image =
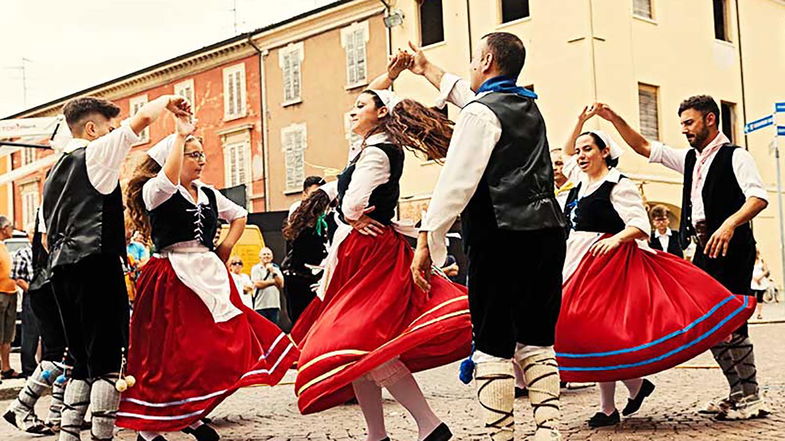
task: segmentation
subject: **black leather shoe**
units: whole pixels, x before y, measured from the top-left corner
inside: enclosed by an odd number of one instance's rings
[[[166,441],[168,440],[161,435],[158,435],[151,441]],[[138,435],[136,441],[147,441],[140,435]]]
[[[628,402],[622,411],[622,415],[627,416],[631,415],[637,412],[640,408],[645,398],[649,396],[654,391],[655,387],[653,383],[646,379],[644,379],[640,389],[638,393],[635,398],[628,398]]]
[[[618,410],[614,410],[614,411],[611,415],[607,415],[603,412],[599,412],[589,419],[588,425],[593,428],[616,425],[616,424],[620,423],[620,416]]]
[[[446,441],[450,439],[453,435],[445,423],[442,423],[434,429],[423,441]]]
[[[207,424],[203,424],[194,429],[187,427],[181,432],[191,435],[195,437],[197,441],[216,441],[220,440],[220,435],[211,427]]]

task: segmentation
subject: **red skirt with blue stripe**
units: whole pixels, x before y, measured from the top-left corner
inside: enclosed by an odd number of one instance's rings
[[[698,355],[724,340],[751,317],[756,303],[754,297],[733,294],[709,275],[688,261],[660,251],[653,252],[639,248],[635,242],[628,242],[604,256],[585,255],[577,269],[564,283],[562,304],[556,330],[555,348],[562,381],[584,382],[589,381],[612,381],[645,376],[671,368]]]

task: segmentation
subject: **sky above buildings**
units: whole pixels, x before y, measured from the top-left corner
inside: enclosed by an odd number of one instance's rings
[[[106,81],[247,31],[271,24],[334,1],[330,0],[42,0],[2,0],[3,24],[0,28],[0,118]]]

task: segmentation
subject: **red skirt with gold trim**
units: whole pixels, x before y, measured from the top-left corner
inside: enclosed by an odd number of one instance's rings
[[[224,322],[216,323],[202,300],[178,278],[168,259],[153,258],[144,267],[137,283],[138,295],[131,320],[130,339],[127,373],[136,377],[136,384],[122,394],[116,425],[139,431],[166,432],[180,430],[205,416],[238,388],[253,385],[276,385],[298,357],[298,352],[292,340],[275,325],[242,303],[234,283],[230,283],[230,301],[243,313]]]
[[[466,288],[435,274],[431,279],[432,289],[427,294],[415,286],[410,271],[413,252],[407,241],[390,227],[382,235],[375,237],[365,236],[353,231],[339,247],[338,263],[322,302],[316,301],[305,311],[293,333],[300,348],[299,368],[295,386],[300,411],[304,414],[314,413],[344,403],[353,396],[351,382],[397,356],[413,373],[453,362],[468,355],[471,348],[472,333]]]

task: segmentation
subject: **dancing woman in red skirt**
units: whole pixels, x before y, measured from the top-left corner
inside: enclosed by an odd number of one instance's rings
[[[201,441],[218,440],[218,434],[200,420],[224,399],[240,387],[257,384],[275,385],[299,355],[295,345],[278,327],[244,306],[224,264],[245,226],[247,212],[198,180],[205,165],[205,156],[200,140],[190,135],[194,128],[192,123],[178,118],[176,135],[170,136],[151,149],[128,186],[128,199],[132,217],[138,229],[151,234],[157,253],[141,270],[131,324],[127,372],[137,381],[123,394],[116,425],[139,431],[138,441],[166,441],[161,432],[183,430]],[[219,217],[230,222],[229,234],[220,245],[213,247]]]
[[[571,226],[564,269],[563,299],[556,331],[556,353],[563,381],[600,381],[601,410],[589,420],[589,426],[596,427],[616,424],[621,420],[614,402],[615,381],[622,380],[629,390],[630,396],[622,414],[627,415],[637,412],[643,401],[654,389],[654,385],[641,377],[667,369],[694,357],[726,338],[750,317],[755,306],[752,298],[733,294],[707,274],[689,262],[670,254],[649,248],[646,241],[649,224],[643,201],[634,183],[615,169],[621,151],[605,133],[598,131],[582,132],[583,123],[597,112],[592,106],[581,114],[571,140],[565,148],[565,175],[577,185],[571,190],[565,210]]]
[[[341,221],[327,265],[324,298],[316,301],[305,311],[293,333],[301,351],[295,388],[299,409],[305,414],[322,411],[356,396],[368,427],[367,441],[389,440],[384,422],[381,394],[383,386],[410,412],[418,426],[419,440],[435,441],[451,439],[451,432],[429,407],[412,373],[446,364],[468,355],[471,343],[471,326],[465,289],[443,277],[434,277],[433,289],[427,293],[414,286],[409,268],[414,253],[393,222],[404,159],[404,145],[437,159],[444,156],[451,132],[451,124],[439,114],[411,100],[397,101],[388,90],[367,90],[359,95],[351,114],[353,132],[365,137],[362,150],[338,178],[338,210]],[[313,206],[307,201],[292,215],[292,224],[306,225],[312,223],[322,208]],[[327,198],[325,191],[317,190],[311,198]]]

